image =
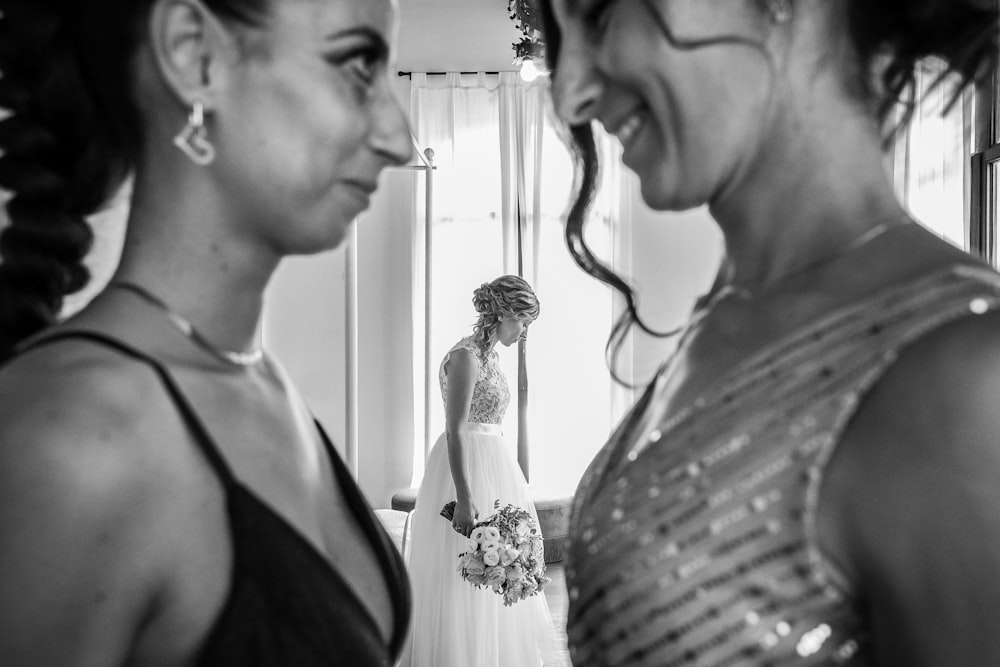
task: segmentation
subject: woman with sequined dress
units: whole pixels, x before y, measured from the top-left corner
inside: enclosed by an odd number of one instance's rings
[[[0,661],[6,667],[136,666],[393,667],[400,653],[409,622],[409,590],[404,564],[355,481],[280,365],[260,348],[260,320],[267,283],[285,256],[330,250],[341,244],[353,219],[366,208],[382,169],[408,160],[412,148],[406,120],[392,93],[388,67],[396,12],[393,0],[0,0],[0,180],[7,215],[0,237]],[[89,282],[84,262],[93,236],[88,219],[128,178],[131,192],[126,235],[113,282],[78,313],[64,320],[61,300]]]
[[[414,509],[408,567],[413,587],[414,623],[402,665],[406,667],[539,667],[552,648],[554,632],[545,597],[540,593],[505,608],[502,598],[489,589],[476,589],[458,573],[458,562],[476,521],[492,514],[495,501],[525,509],[538,520],[524,476],[500,428],[511,396],[495,347],[516,344],[539,314],[539,303],[531,287],[521,278],[507,274],[476,288],[472,299],[478,316],[472,335],[459,340],[444,357],[440,365],[439,378],[447,426],[430,451]],[[442,506],[457,500],[451,521],[441,517]]]
[[[788,665],[937,666],[1000,664],[1000,511],[1000,313],[1000,279],[994,270],[915,224],[897,200],[885,164],[885,148],[913,110],[915,69],[928,57],[940,65],[953,96],[995,74],[998,10],[993,0],[548,0],[540,4],[554,100],[580,158],[579,196],[568,219],[570,248],[582,268],[625,293],[630,310],[611,340],[612,351],[630,324],[642,323],[630,288],[589,254],[580,229],[597,170],[591,125],[598,121],[623,144],[623,162],[638,175],[644,200],[656,210],[680,211],[704,204],[724,235],[725,255],[714,283],[682,329],[677,346],[584,475],[573,501],[566,572],[570,598],[568,634],[575,667]]]

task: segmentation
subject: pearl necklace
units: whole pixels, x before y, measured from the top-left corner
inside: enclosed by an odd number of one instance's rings
[[[198,346],[220,360],[234,366],[243,367],[253,366],[261,361],[264,355],[263,348],[257,347],[247,352],[226,350],[216,346],[197,330],[191,322],[168,306],[165,302],[144,288],[131,282],[121,281],[113,281],[107,287],[122,289],[135,294],[164,313],[168,319],[177,329]]]

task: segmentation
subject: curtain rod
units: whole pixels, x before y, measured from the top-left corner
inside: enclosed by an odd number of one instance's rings
[[[473,71],[462,71],[457,74],[464,75],[473,75],[481,73],[488,75],[498,75],[499,71],[487,71],[483,72]],[[415,72],[407,71],[398,71],[396,76],[403,77],[410,77]],[[439,71],[423,72],[429,75],[445,75],[451,72]]]

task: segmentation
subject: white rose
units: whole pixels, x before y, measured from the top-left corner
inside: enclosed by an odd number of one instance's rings
[[[470,536],[470,539],[476,542],[477,546],[483,541],[485,530],[482,526],[480,526],[473,529]]]
[[[486,565],[490,567],[495,566],[500,562],[500,558],[499,554],[497,550],[489,550],[484,553],[483,560]]]
[[[488,542],[499,542],[501,537],[500,532],[496,527],[490,526],[486,526],[484,529],[484,540]]]

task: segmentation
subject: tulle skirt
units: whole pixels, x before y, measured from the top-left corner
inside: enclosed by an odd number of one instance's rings
[[[488,589],[477,589],[460,577],[458,554],[466,550],[466,538],[453,530],[451,523],[439,514],[443,505],[457,497],[449,465],[446,438],[441,435],[430,453],[411,521],[411,536],[408,567],[413,589],[413,620],[409,644],[401,663],[402,667],[539,667],[553,652],[554,630],[543,592],[504,608],[501,596]],[[495,500],[524,508],[537,518],[523,474],[504,440],[499,425],[469,424],[462,437],[473,500],[481,520],[492,514]]]

